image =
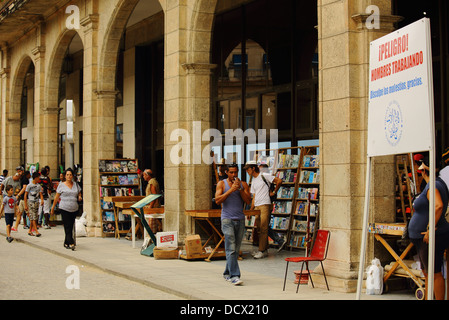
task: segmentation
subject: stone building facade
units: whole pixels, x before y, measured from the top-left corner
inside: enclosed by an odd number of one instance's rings
[[[251,0],[11,0],[0,2],[0,95],[1,115],[0,166],[11,171],[20,163],[36,162],[56,168],[63,163],[68,167],[67,154],[73,151],[73,163],[83,163],[84,210],[88,213],[88,228],[90,236],[101,236],[101,219],[98,184],[98,160],[118,157],[138,158],[142,166],[156,168],[164,190],[166,218],[164,224],[165,230],[178,230],[181,240],[195,230],[191,219],[183,214],[186,209],[206,209],[211,207],[211,165],[193,162],[176,164],[171,159],[172,149],[180,143],[171,137],[174,130],[183,129],[190,133],[200,124],[202,129],[217,128],[227,101],[232,104],[232,95],[237,93],[242,127],[275,128],[279,130],[279,140],[295,145],[300,139],[319,141],[322,178],[321,190],[320,227],[331,230],[332,236],[326,270],[332,289],[349,292],[355,290],[358,270],[365,182],[369,51],[369,42],[398,28],[402,12],[411,19],[420,14],[419,9],[404,9],[403,1],[387,0],[320,0],[307,2]],[[394,221],[394,157],[384,157],[375,160],[370,210],[372,220]],[[264,99],[270,100],[276,89],[288,96],[286,116],[278,113],[276,123],[264,119]],[[75,103],[75,129],[73,149],[69,149],[65,134],[65,102],[69,98]],[[221,95],[221,89],[229,89],[234,84],[221,81],[224,69],[229,80],[231,59],[233,64],[232,78],[241,71],[259,76],[258,82],[240,81],[231,95]],[[291,101],[300,96],[297,86],[315,94],[304,109]],[[191,157],[204,149],[210,142],[192,139],[185,145]],[[369,5],[376,5],[380,12],[378,28],[368,28],[366,22],[372,13],[366,10]],[[256,48],[255,52],[261,51],[260,66],[252,68],[253,61],[244,62],[246,48]],[[369,241],[368,260],[378,253],[373,240]],[[247,96],[262,100],[261,112],[257,110]],[[308,112],[311,122],[298,124],[302,112]],[[445,112],[441,121],[442,147],[445,142]],[[255,115],[257,125],[252,125],[246,114]],[[441,110],[447,109],[446,97],[442,95]],[[448,52],[440,55],[442,64]],[[278,94],[276,105],[283,105]],[[239,66],[238,51],[242,52]],[[438,33],[438,40],[445,35]]]

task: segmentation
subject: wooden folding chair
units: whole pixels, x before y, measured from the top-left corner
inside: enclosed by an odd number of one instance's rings
[[[289,257],[284,259],[287,263],[284,281],[284,286],[283,290],[285,291],[285,287],[288,269],[289,262],[296,262],[294,263],[302,262],[301,270],[299,278],[302,279],[302,271],[305,263],[310,277],[313,288],[314,286],[311,274],[309,268],[308,263],[314,261],[319,261],[321,265],[327,288],[328,291],[329,288],[322,261],[326,260],[329,243],[330,237],[330,231],[322,230],[318,230],[315,241],[310,256],[306,257]],[[299,280],[296,293],[298,292],[299,286],[301,281]]]

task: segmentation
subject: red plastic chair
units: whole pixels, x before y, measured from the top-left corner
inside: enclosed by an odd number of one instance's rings
[[[327,288],[328,291],[329,288],[322,261],[326,260],[329,243],[330,236],[330,232],[325,230],[318,230],[314,245],[311,252],[310,256],[306,257],[294,257],[284,258],[287,263],[285,274],[283,291],[285,291],[285,287],[286,281],[289,262],[296,262],[294,263],[302,262],[301,271],[299,279],[302,279],[302,272],[305,262],[307,270],[309,274],[312,285],[314,287],[313,281],[310,273],[308,263],[312,261],[319,261],[321,265]],[[299,286],[301,281],[299,280],[296,293],[298,292]]]

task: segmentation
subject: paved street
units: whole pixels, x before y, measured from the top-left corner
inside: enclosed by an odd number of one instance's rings
[[[0,300],[17,300],[21,299],[30,300],[50,300],[54,299],[63,300],[108,300],[112,299],[129,300],[180,300],[178,296],[172,295],[118,276],[113,275],[93,267],[84,265],[49,252],[15,241],[10,244],[2,237],[0,237],[0,271]],[[75,274],[79,269],[79,289],[69,289],[65,286],[67,281],[69,287],[74,287],[77,283]]]

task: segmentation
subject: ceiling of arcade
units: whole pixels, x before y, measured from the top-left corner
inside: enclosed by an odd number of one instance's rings
[[[68,0],[47,0],[43,1],[23,0],[10,0],[0,4],[0,42],[4,42],[11,43],[25,34],[40,20],[44,20],[68,2]]]

